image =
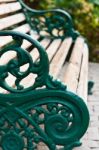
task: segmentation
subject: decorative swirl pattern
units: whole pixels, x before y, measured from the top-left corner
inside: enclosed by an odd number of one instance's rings
[[[50,103],[50,110],[48,105],[47,104],[48,108],[48,109],[51,113],[50,115],[46,116],[45,121],[45,129],[46,133],[50,136],[50,138],[54,140],[55,143],[61,145],[65,145],[65,143],[71,141],[73,138],[75,141],[77,134],[79,134],[79,132],[81,124],[81,119],[79,115],[78,116],[79,112],[79,109],[77,108],[73,105],[73,106],[69,103],[68,105],[68,102],[66,107],[66,105],[62,105],[61,103],[57,105],[57,102],[56,105],[52,103],[51,105]],[[78,124],[76,124],[78,120],[79,120]],[[71,134],[72,131],[72,136]]]
[[[12,31],[0,31],[0,36],[12,36],[13,40],[14,40],[12,44],[8,45],[1,49],[0,54],[0,58],[7,52],[12,51],[16,52],[17,56],[18,57],[13,58],[10,60],[9,60],[7,64],[1,65],[0,66],[0,86],[6,90],[12,93],[17,93],[29,91],[33,90],[39,87],[45,86],[50,89],[64,89],[65,91],[66,87],[62,83],[57,81],[56,79],[54,82],[53,77],[52,78],[49,74],[49,62],[47,54],[44,48],[36,41],[29,36],[28,35]],[[26,50],[21,47],[24,39],[31,43],[38,50],[40,59],[39,62],[33,61],[33,60],[30,54]],[[29,75],[32,73],[32,74],[36,74],[37,76],[33,85],[27,88],[23,88],[25,87],[22,85],[21,86],[21,81]],[[13,75],[16,79],[15,81],[15,85],[12,87],[7,84],[6,79],[9,75],[9,73]],[[30,64],[29,65],[26,71],[21,71],[20,67],[26,64]]]
[[[46,122],[45,123],[45,130],[48,135],[53,139],[56,144],[63,144],[63,141],[65,141],[67,134],[66,136],[67,131],[66,131],[69,125],[67,119],[61,115],[59,113],[58,115],[54,115],[48,118]]]
[[[76,95],[67,91],[65,86],[60,82],[54,80],[49,74],[49,64],[48,57],[45,51],[40,44],[36,41],[30,38],[30,36],[15,32],[11,31],[0,31],[0,36],[6,36],[10,35],[14,39],[14,43],[3,48],[0,52],[0,58],[5,53],[11,50],[15,51],[17,54],[17,58],[18,59],[14,58],[5,65],[0,66],[0,86],[10,92],[10,94],[0,94],[0,149],[3,150],[25,150],[23,149],[29,150],[38,149],[39,143],[43,143],[51,150],[58,150],[62,148],[64,150],[69,150],[75,147],[80,145],[79,141],[86,131],[88,126],[89,120],[89,115],[88,110],[83,100]],[[28,52],[21,47],[24,38],[26,40],[33,44],[33,46],[37,48],[40,56],[40,60],[38,63],[34,62]],[[25,88],[20,85],[20,81],[26,77],[30,73],[38,74],[34,83],[31,87]],[[6,79],[9,73],[16,77],[15,84],[17,88],[11,87],[6,83]],[[20,67],[28,63],[29,65],[28,69],[24,72],[20,71]],[[43,86],[47,88],[38,90],[37,88]],[[16,92],[18,94],[12,94]]]
[[[0,136],[1,142],[0,140],[0,145],[3,149],[4,150],[10,150],[8,149],[15,150],[16,148],[16,144],[18,150],[24,150],[24,148],[29,150],[34,149],[38,149],[38,145],[42,142],[43,143],[51,150],[60,150],[62,146],[63,150],[72,149],[72,148],[80,145],[79,139],[80,141],[80,139],[86,131],[89,121],[89,116],[87,108],[84,102],[80,98],[75,95],[71,93],[66,91],[49,90],[45,90],[37,91],[36,90],[34,94],[30,92],[29,94],[24,96],[25,95],[18,95],[17,99],[21,99],[21,101],[17,101],[13,103],[7,103],[5,109],[1,109],[0,115],[0,125],[1,125],[0,129],[1,133]],[[10,99],[16,99],[12,96],[14,95],[9,95]],[[14,120],[13,118],[13,113],[15,118]],[[4,104],[4,101],[1,103]],[[3,114],[2,116],[1,114],[2,112]],[[60,145],[60,149],[59,148]]]
[[[19,150],[23,150],[24,144],[24,142],[22,138],[13,131],[10,131],[10,132],[3,136],[1,140],[3,150],[15,150],[15,149]]]
[[[25,4],[24,1],[25,0],[19,0],[19,1],[21,4],[25,13],[27,21],[28,21],[31,27],[35,32],[36,30],[38,34],[42,37],[49,36],[47,37],[54,38],[59,38],[63,39],[67,37],[71,37],[75,40],[79,34],[78,32],[74,30],[71,16],[65,11],[59,9],[39,11],[32,9]]]
[[[0,57],[6,53],[6,52],[11,51],[15,51],[17,54],[17,59],[15,58],[12,59],[5,65],[0,66],[0,86],[5,89],[11,92],[24,92],[28,91],[37,87],[43,86],[46,82],[47,76],[48,76],[49,68],[49,63],[47,55],[45,51],[41,45],[36,41],[31,38],[30,37],[30,36],[20,33],[12,31],[1,31],[0,34],[2,36],[12,36],[14,40],[14,43],[11,45],[4,47],[0,52]],[[23,40],[24,39],[25,39],[30,42],[31,42],[33,46],[37,48],[40,55],[40,60],[38,64],[35,63],[37,62],[33,62],[32,58],[28,52],[22,48],[21,47]],[[35,81],[34,85],[26,89],[20,85],[21,80],[28,76],[30,73],[34,73],[38,75]],[[10,73],[14,76],[16,77],[15,86],[16,84],[17,89],[12,88],[8,86],[5,80],[8,76],[8,73]],[[20,67],[25,64],[27,64],[28,62],[29,66],[28,69],[24,72],[20,71]]]

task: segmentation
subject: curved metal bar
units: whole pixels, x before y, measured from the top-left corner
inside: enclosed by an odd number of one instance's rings
[[[40,87],[46,84],[46,81],[48,77],[49,73],[49,62],[47,54],[45,50],[40,44],[39,42],[31,38],[29,35],[13,31],[0,31],[0,36],[10,36],[13,38],[14,42],[10,45],[8,45],[1,49],[0,53],[0,57],[6,53],[10,51],[15,51],[17,54],[17,59],[14,58],[10,60],[7,64],[0,66],[0,86],[10,92],[24,92],[32,90],[36,88],[36,87]],[[40,58],[39,62],[33,62],[32,58],[28,52],[29,51],[27,51],[21,47],[22,43],[24,39],[31,43],[36,49],[37,47],[38,53],[39,51]],[[31,87],[24,89],[25,88],[20,85],[21,80],[22,80],[30,74],[30,73],[37,74],[37,76],[35,80],[35,82]],[[16,84],[17,89],[15,89],[11,87],[7,84],[6,79],[7,78],[9,74],[7,73],[11,73],[11,74],[16,77],[15,86]],[[20,67],[28,63],[29,65],[29,66],[27,70],[23,72],[21,70],[20,72]]]
[[[0,86],[6,90],[12,93],[18,93],[30,91],[43,86],[46,86],[47,89],[60,89],[65,90],[66,88],[67,87],[60,82],[56,80],[54,81],[52,77],[49,74],[49,62],[47,54],[45,50],[40,44],[39,42],[31,38],[29,35],[13,31],[0,31],[0,36],[10,36],[13,38],[14,42],[11,44],[6,46],[0,50],[0,57],[6,53],[10,51],[15,51],[17,54],[17,59],[14,58],[10,60],[7,64],[0,66]],[[33,62],[31,55],[26,50],[21,47],[24,39],[31,43],[34,47],[35,49],[36,47],[39,53],[39,61],[37,61]],[[37,76],[35,79],[35,81],[31,87],[25,88],[20,84],[23,79],[27,77],[30,73],[38,75]],[[15,87],[17,87],[17,89],[16,89],[13,87],[11,87],[7,84],[6,79],[9,75],[9,73],[16,77],[15,83]],[[25,64],[29,64],[29,66],[27,70],[23,72],[19,68]]]
[[[65,11],[61,9],[57,9],[45,10],[36,10],[31,8],[24,3],[23,0],[19,0],[19,1],[23,7],[27,9],[28,11],[38,14],[44,14],[50,12],[54,12],[63,14],[67,17],[69,22],[72,24],[72,19],[70,15],[68,15],[70,14]]]
[[[33,30],[37,31],[38,35],[39,33],[41,37],[43,37],[47,36],[51,38],[59,38],[63,39],[67,37],[71,37],[75,40],[80,34],[79,35],[78,31],[75,31],[73,26],[73,22],[71,16],[65,11],[60,9],[44,10],[36,10],[31,8],[24,3],[23,0],[19,0],[20,4],[21,4],[23,9],[25,13],[26,18],[28,22]]]
[[[37,147],[40,142],[44,143],[50,150],[57,150],[61,150],[61,148],[59,149],[59,144],[63,149],[64,150],[71,150],[75,147],[81,145],[80,140],[80,139],[84,134],[86,131],[88,127],[89,121],[89,115],[87,107],[81,98],[80,98],[76,95],[72,93],[67,91],[55,90],[44,90],[40,89],[42,90],[38,90],[31,92],[18,95],[15,96],[14,94],[6,95],[0,95],[0,103],[3,105],[0,105],[1,109],[0,114],[3,113],[3,115],[1,115],[0,122],[2,137],[0,146],[4,147],[8,147],[12,146],[7,140],[9,138],[13,144],[12,150],[13,149],[14,150],[17,145],[17,147],[25,148],[29,149],[31,144],[31,146],[32,150],[35,145],[35,149],[39,149]],[[4,101],[7,97],[8,95],[8,99],[13,99],[13,103],[6,103],[6,107],[5,105],[5,101]],[[24,139],[27,139],[27,143],[25,145]],[[7,122],[8,126],[4,126]],[[44,129],[41,127],[44,126]]]
[[[0,51],[0,57],[7,52],[11,50],[15,51],[17,54],[17,59],[13,58],[5,65],[0,66],[0,86],[10,92],[9,94],[0,94],[0,140],[0,148],[9,150],[10,149],[15,150],[15,149],[19,150],[23,150],[24,148],[29,150],[34,149],[38,149],[39,143],[43,143],[51,150],[71,150],[75,147],[81,145],[80,140],[85,133],[88,127],[89,121],[89,113],[86,105],[80,97],[73,93],[66,90],[66,86],[56,80],[52,80],[54,79],[49,75],[49,64],[48,57],[45,50],[40,44],[40,43],[33,39],[28,35],[13,31],[0,31],[0,36],[10,36],[13,38],[14,42],[4,47]],[[24,39],[31,43],[35,47],[36,47],[39,53],[40,57],[40,61],[37,63],[33,61],[29,53],[24,49],[21,46]],[[19,82],[30,73],[38,74],[34,84],[30,87],[25,89],[24,87],[22,88]],[[6,82],[6,78],[8,74],[9,73],[16,77],[17,81],[15,82],[17,89],[14,89],[14,87],[10,87]],[[29,62],[29,66],[26,72],[21,72],[19,67]],[[36,88],[44,86],[46,87],[43,89],[38,89]]]

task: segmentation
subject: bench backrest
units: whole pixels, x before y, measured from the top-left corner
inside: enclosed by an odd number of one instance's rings
[[[24,0],[13,0],[15,1],[9,0],[5,0],[3,1],[1,0],[0,3],[1,4],[0,9],[0,30],[11,29],[27,33],[31,32],[29,31],[31,30],[36,31],[40,36],[42,38],[46,36],[50,37],[51,38],[59,38],[63,39],[68,36],[74,38],[72,39],[76,39],[79,34],[78,32],[74,30],[71,16],[66,12],[58,9],[54,10],[40,11],[34,10],[25,5]]]

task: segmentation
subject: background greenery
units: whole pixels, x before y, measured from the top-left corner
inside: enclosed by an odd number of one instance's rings
[[[75,27],[82,35],[88,39],[88,42],[90,50],[90,60],[96,62],[96,61],[99,62],[99,0],[25,0],[26,3],[31,7],[35,9],[47,9],[56,8],[60,8],[64,9],[70,13],[73,19]]]

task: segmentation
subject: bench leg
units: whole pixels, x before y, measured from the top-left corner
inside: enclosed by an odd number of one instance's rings
[[[94,82],[92,81],[88,81],[88,95],[92,95],[92,91],[94,84]]]

